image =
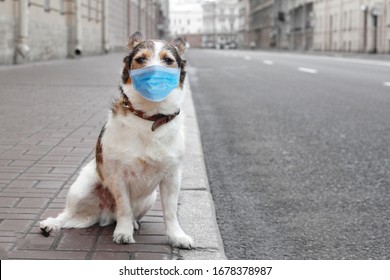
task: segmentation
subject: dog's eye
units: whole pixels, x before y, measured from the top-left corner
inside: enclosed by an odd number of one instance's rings
[[[174,60],[168,57],[166,57],[162,60],[168,65],[171,65],[174,61]]]
[[[141,64],[145,62],[146,60],[146,58],[144,57],[139,57],[136,59],[134,60],[139,64]]]

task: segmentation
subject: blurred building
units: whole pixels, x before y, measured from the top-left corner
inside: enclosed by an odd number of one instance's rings
[[[57,0],[53,1],[47,0],[0,0],[0,64],[9,64],[69,57],[80,55],[98,54],[117,49],[124,50],[128,36],[139,29],[148,38],[163,38],[168,30],[164,20],[168,18],[167,11],[168,0]]]
[[[327,51],[360,52],[379,53],[390,53],[390,0],[357,0],[351,1],[343,0],[330,2],[328,1],[314,1],[313,19],[315,23],[314,46],[314,50]]]
[[[243,9],[247,8],[245,5],[244,1],[236,0],[220,0],[216,1],[207,1],[202,5],[203,13],[204,31],[202,35],[202,47],[229,48],[236,48],[238,44],[237,39],[239,31],[245,32],[246,24],[245,18],[240,21],[240,16],[245,16],[247,12]]]
[[[352,52],[390,53],[390,0],[340,0],[336,1],[324,0],[250,0],[249,4],[250,16],[249,28],[250,32],[250,39],[257,48],[273,48],[301,50],[335,51]]]
[[[269,48],[275,45],[273,33],[275,31],[273,19],[274,19],[274,0],[250,0],[250,29],[252,32],[252,41],[254,45],[258,48]]]
[[[309,12],[306,1],[296,0],[284,1],[286,0],[250,0],[250,28],[252,45],[258,48],[275,48],[286,49],[291,48],[292,45],[296,45],[292,48],[299,48],[299,44],[304,45],[303,39],[310,38],[308,34],[310,28],[306,21],[305,15]]]
[[[291,49],[300,50],[309,50],[313,49],[314,20],[313,1],[307,0],[295,0],[293,1],[289,1],[289,5],[286,7],[284,7],[288,9],[285,19],[285,23],[289,23],[289,26],[287,28],[287,32],[289,36],[287,38],[288,42],[287,46]]]
[[[207,1],[202,5],[203,13],[203,23],[204,27],[202,37],[202,47],[209,48],[215,48],[216,46],[217,29],[216,28],[216,2],[211,1]]]
[[[109,0],[109,27],[109,37],[112,48],[116,49],[123,50],[127,40],[128,36],[139,30],[143,34],[145,38],[161,39],[165,37],[168,29],[165,23],[168,18],[168,13],[167,5],[169,5],[169,0]]]
[[[237,38],[237,42],[238,48],[249,48],[251,40],[249,28],[249,10],[250,12],[249,0],[239,0],[238,3],[238,23]]]
[[[170,34],[171,40],[177,37],[181,37],[192,47],[200,47],[201,43],[201,34],[203,31],[204,22],[203,21],[203,17],[202,0],[170,0],[169,12]]]

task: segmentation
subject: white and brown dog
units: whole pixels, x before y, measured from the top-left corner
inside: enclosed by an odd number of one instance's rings
[[[67,198],[65,210],[55,218],[48,218],[40,223],[42,234],[48,236],[52,231],[62,228],[85,228],[97,223],[102,226],[117,222],[113,235],[113,242],[118,243],[134,243],[133,232],[139,228],[138,222],[154,204],[159,186],[168,240],[174,246],[190,249],[193,245],[192,238],[185,234],[178,223],[177,214],[177,203],[181,180],[181,163],[184,151],[183,115],[179,114],[184,95],[183,86],[185,75],[185,61],[181,57],[185,48],[184,41],[179,38],[172,43],[156,40],[141,40],[141,34],[138,32],[131,36],[128,43],[129,53],[124,59],[121,90],[120,96],[113,103],[108,119],[99,136],[96,147],[96,157],[82,169],[77,179],[70,188]],[[162,101],[157,102],[143,96],[134,84],[132,77],[133,70],[150,69],[154,66],[178,72],[177,84]]]

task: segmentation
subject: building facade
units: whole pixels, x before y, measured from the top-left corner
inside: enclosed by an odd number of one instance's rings
[[[249,28],[252,42],[259,48],[270,48],[274,47],[282,49],[328,51],[382,53],[390,53],[390,0],[274,0],[250,0],[250,21]]]
[[[239,0],[238,3],[238,25],[237,38],[237,42],[238,48],[250,48],[250,44],[251,40],[249,28],[249,10],[250,12],[249,0]]]
[[[266,48],[275,47],[275,38],[274,34],[276,29],[275,30],[274,21],[275,16],[274,13],[274,8],[275,0],[250,0],[250,29],[252,33],[251,39],[255,47],[260,48]]]
[[[321,51],[365,52],[372,53],[390,53],[390,0],[375,1],[367,0],[354,0],[324,1],[316,0],[314,3],[315,22],[314,49]]]
[[[169,21],[170,25],[170,36],[172,40],[177,37],[181,37],[192,47],[200,47],[201,43],[201,34],[203,31],[204,22],[203,21],[203,10],[201,4],[202,1],[196,0],[170,0],[170,9],[169,13],[170,17]]]
[[[289,5],[287,7],[288,11],[287,12],[286,22],[289,23],[289,28],[287,28],[288,35],[286,40],[288,40],[287,45],[289,49],[302,50],[312,50],[313,48],[314,21],[313,1],[307,0],[295,0],[293,1],[289,1]]]
[[[242,9],[246,7],[243,2],[238,0],[220,0],[213,2],[206,2],[202,5],[203,13],[204,31],[202,35],[202,47],[229,48],[236,48],[238,44],[238,34],[240,30],[244,32],[245,24],[240,18],[240,16],[245,16],[246,12]]]
[[[0,0],[0,64],[13,64],[70,57],[81,55],[87,55],[104,53],[114,49],[124,49],[128,36],[137,30],[141,30],[146,38],[156,38],[164,35],[163,15],[160,8],[169,0],[59,0],[55,1],[45,0]]]

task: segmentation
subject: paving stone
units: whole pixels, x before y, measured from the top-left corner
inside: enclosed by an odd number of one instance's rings
[[[34,166],[30,168],[25,172],[28,173],[45,174],[49,173],[51,172],[53,168],[51,167],[40,167]]]
[[[33,188],[40,189],[45,189],[50,188],[57,189],[61,188],[64,184],[64,182],[62,181],[41,181]]]
[[[0,203],[1,207],[12,207],[21,199],[14,197],[0,197]]]
[[[140,235],[165,235],[165,225],[162,223],[142,223],[139,232]]]
[[[24,207],[33,208],[40,208],[46,206],[46,205],[49,200],[48,198],[23,198],[17,205],[16,207],[20,208]]]
[[[23,220],[33,220],[37,218],[37,215],[35,214],[25,214],[15,213],[17,214],[0,213],[0,219],[9,220],[19,219]],[[0,231],[1,229],[1,224],[0,226]]]
[[[23,173],[19,178],[22,180],[31,180],[50,181],[55,181],[60,180],[65,181],[69,179],[69,175],[67,174],[51,174],[39,173],[35,174],[27,173]]]
[[[143,217],[141,221],[143,223],[149,222],[156,223],[164,223],[164,218],[161,216],[155,217],[157,216],[149,216],[147,215]]]
[[[10,165],[13,161],[14,160],[6,160],[0,159],[0,166],[6,166]]]
[[[74,168],[58,167],[54,168],[51,172],[53,174],[73,174],[78,169]]]
[[[134,237],[136,243],[141,244],[157,244],[166,245],[168,244],[168,240],[167,236],[163,235],[159,236],[154,236],[150,235],[148,236],[142,235],[144,236],[136,235]]]
[[[32,222],[31,220],[25,220],[9,219],[5,219],[1,222],[0,226],[1,230],[8,230],[18,232],[25,232],[26,229],[31,226]]]
[[[96,236],[89,234],[87,234],[81,235],[79,231],[78,233],[76,230],[75,230],[64,232],[57,248],[59,250],[85,250],[87,251],[91,250],[96,238]]]
[[[14,208],[8,207],[4,207],[6,208],[0,207],[0,214],[15,214],[16,218],[18,214],[37,214],[42,210],[39,208],[24,208],[12,207]]]
[[[149,253],[139,252],[135,252],[133,256],[133,260],[171,260],[172,258],[172,256],[168,254],[154,253]]]
[[[77,260],[86,259],[87,255],[88,252],[84,251],[85,252],[79,251],[74,252],[64,251],[51,251],[43,250],[45,251],[31,250],[16,250],[18,251],[14,251],[8,252],[8,258],[13,259],[30,259],[47,260],[51,259],[52,260],[70,260],[68,259]]]
[[[0,172],[0,180],[11,180],[16,178],[19,174],[20,173],[14,172],[8,172],[6,173]]]
[[[119,252],[101,251],[103,252],[94,252],[91,259],[94,260],[127,260],[132,259],[132,254],[129,253]]]
[[[168,245],[145,244],[140,244],[136,243],[130,244],[117,244],[113,243],[112,238],[111,236],[103,235],[101,236],[100,236],[96,244],[95,249],[97,251],[119,251],[124,252],[122,251],[131,252],[145,252],[158,253],[171,254],[172,250],[172,248]]]
[[[35,162],[36,161],[28,160],[15,160],[9,165],[12,166],[32,166]]]
[[[21,188],[26,188],[28,189],[34,187],[37,183],[37,181],[35,180],[16,180],[14,181],[8,185],[8,189]]]
[[[46,197],[51,198],[54,196],[55,190],[48,190],[28,189],[21,189],[23,188],[17,189],[16,188],[9,190],[7,187],[7,189],[3,191],[1,195],[4,197],[18,197],[22,198],[27,197]]]
[[[33,250],[49,250],[50,248],[53,244],[54,241],[55,243],[56,238],[52,236],[48,237],[45,237],[40,234],[27,234],[26,237],[17,241],[17,249],[20,250],[26,250],[24,249]]]

